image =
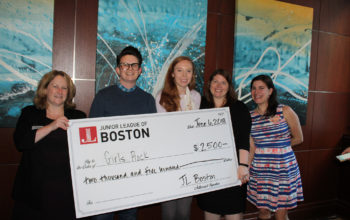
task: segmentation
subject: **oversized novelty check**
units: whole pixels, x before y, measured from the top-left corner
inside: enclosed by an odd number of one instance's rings
[[[77,217],[83,217],[161,202],[234,186],[240,184],[237,175],[237,159],[230,116],[228,108],[153,114],[71,120],[68,135],[70,161],[76,213]]]

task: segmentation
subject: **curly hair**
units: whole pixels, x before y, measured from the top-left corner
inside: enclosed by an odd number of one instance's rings
[[[178,111],[180,108],[180,97],[175,83],[174,78],[172,75],[174,72],[175,66],[180,62],[185,60],[190,62],[192,65],[193,72],[191,81],[189,85],[188,86],[190,90],[194,89],[195,87],[195,66],[191,58],[184,56],[179,56],[173,60],[168,69],[167,73],[165,77],[164,87],[162,91],[160,101],[159,103],[165,108],[167,112]]]
[[[52,70],[44,75],[41,79],[39,83],[35,94],[34,101],[33,101],[35,106],[39,109],[46,109],[47,107],[47,96],[46,91],[45,91],[52,80],[57,76],[61,76],[66,80],[68,89],[67,97],[64,104],[64,108],[66,109],[71,108],[75,108],[76,105],[73,103],[73,99],[76,93],[76,88],[68,74],[62,71],[54,70]]]

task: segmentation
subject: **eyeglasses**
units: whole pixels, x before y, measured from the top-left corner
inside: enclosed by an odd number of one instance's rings
[[[130,63],[132,64],[126,63],[120,63],[119,66],[122,70],[128,70],[131,66],[132,70],[138,70],[140,68],[140,64],[138,63]]]

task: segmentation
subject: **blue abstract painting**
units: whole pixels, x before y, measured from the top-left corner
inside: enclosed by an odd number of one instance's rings
[[[235,40],[234,63],[234,83],[239,99],[245,102],[251,110],[254,106],[250,92],[250,83],[252,78],[261,74],[265,74],[271,76],[277,90],[279,102],[291,106],[298,115],[300,120],[301,124],[305,124],[307,107],[309,80],[312,28],[313,9],[311,8],[270,0],[238,0],[236,10],[236,23]]]
[[[203,85],[204,63],[206,32],[207,8],[207,0],[188,0],[184,1],[164,0],[100,0],[98,12],[98,25],[96,69],[96,92],[105,87],[113,84],[117,81],[117,76],[115,71],[116,59],[116,55],[125,47],[129,45],[139,48],[144,60],[142,67],[143,71],[136,84],[144,90],[154,95],[162,89],[165,75],[169,65],[173,59],[179,56],[188,56],[194,60],[196,67],[197,81],[197,89],[201,92]]]
[[[38,82],[43,74],[51,70],[52,64],[52,49],[53,27],[53,0],[1,0],[0,3],[0,94],[0,127],[14,127],[21,110],[25,106],[32,104],[34,95]]]

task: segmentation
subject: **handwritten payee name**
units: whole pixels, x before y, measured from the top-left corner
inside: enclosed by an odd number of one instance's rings
[[[109,166],[110,165],[114,165],[132,162],[137,162],[146,160],[150,158],[147,152],[143,152],[131,151],[127,153],[120,153],[120,152],[115,154],[108,152],[110,151],[105,151],[104,153],[104,157],[105,165]],[[78,170],[83,169],[92,169],[96,167],[97,165],[95,159],[85,159],[81,165],[80,163],[77,167]]]
[[[104,159],[107,165],[113,165],[131,162],[135,162],[142,161],[149,159],[149,156],[147,152],[141,152],[131,151],[128,153],[118,153],[114,154],[109,152],[110,151],[105,151],[104,154]]]

